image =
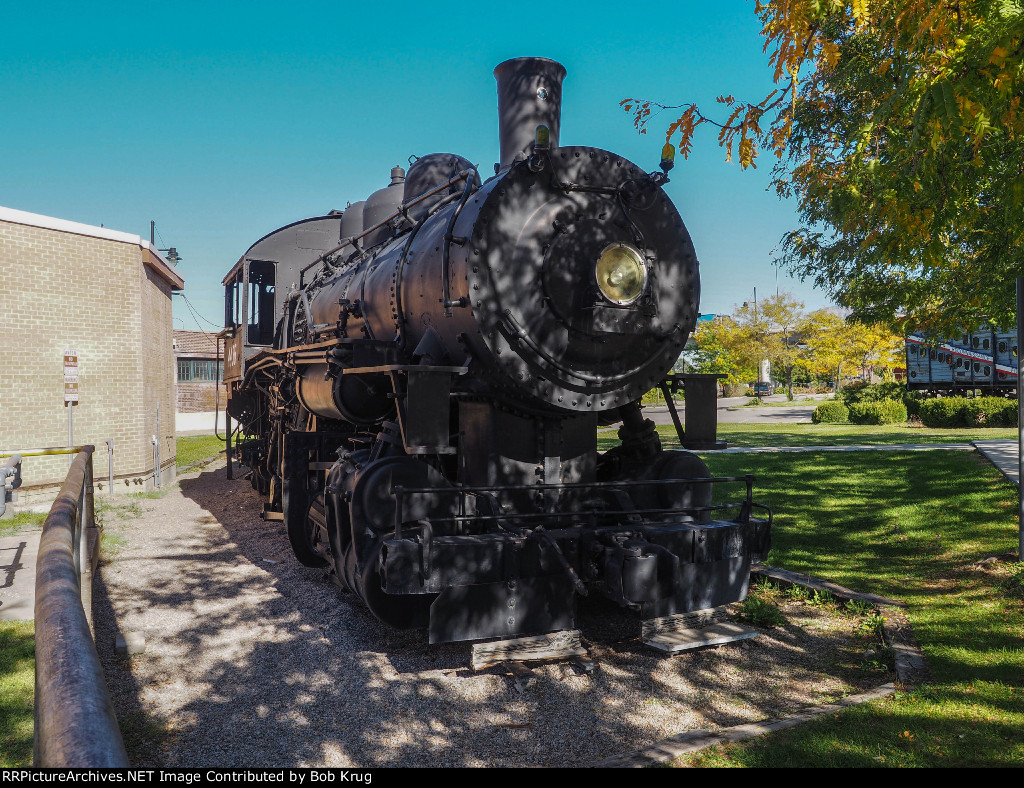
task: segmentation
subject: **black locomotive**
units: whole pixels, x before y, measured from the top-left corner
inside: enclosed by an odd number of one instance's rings
[[[771,515],[751,498],[750,477],[714,482],[737,482],[734,504],[715,494],[706,465],[689,451],[663,451],[653,424],[641,415],[641,395],[663,382],[699,317],[698,261],[681,218],[662,188],[671,159],[654,175],[603,149],[558,146],[563,66],[547,59],[519,58],[497,66],[501,161],[487,181],[460,155],[428,154],[392,171],[392,184],[342,211],[297,222],[267,235],[248,250],[226,277],[225,375],[229,417],[239,422],[236,452],[267,500],[264,517],[283,520],[296,556],[306,565],[324,567],[383,621],[398,627],[428,627],[431,643],[555,632],[574,628],[577,594],[600,593],[650,619],[715,607],[746,597],[750,564],[768,551]],[[620,423],[621,446],[597,452],[598,426]]]

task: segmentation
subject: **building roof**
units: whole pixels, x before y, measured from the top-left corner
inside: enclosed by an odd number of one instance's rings
[[[174,332],[174,352],[177,357],[204,357],[215,358],[217,354],[217,343],[216,334],[200,331],[176,330]]]
[[[103,227],[97,227],[85,224],[27,212],[0,206],[0,220],[18,224],[130,244],[138,246],[142,252],[143,263],[170,284],[172,290],[180,291],[184,289],[184,279],[151,243],[140,236]]]

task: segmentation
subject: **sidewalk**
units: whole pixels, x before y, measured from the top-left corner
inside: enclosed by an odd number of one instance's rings
[[[12,535],[0,537],[0,621],[21,620],[30,620],[34,618],[35,571],[42,528],[31,527],[23,529]]]
[[[996,439],[973,441],[973,446],[995,466],[1009,482],[1019,486],[1019,468],[1018,441],[1014,439]]]

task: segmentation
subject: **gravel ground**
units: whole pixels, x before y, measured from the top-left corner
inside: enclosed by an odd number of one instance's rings
[[[599,667],[593,674],[579,674],[565,663],[537,667],[535,683],[521,690],[500,668],[476,673],[468,669],[470,649],[466,644],[428,646],[424,632],[396,632],[379,623],[358,601],[294,559],[281,525],[260,520],[261,500],[246,481],[227,481],[222,461],[184,477],[160,499],[140,499],[138,517],[106,516],[106,529],[124,543],[101,568],[95,592],[97,641],[118,716],[132,728],[147,720],[164,731],[161,747],[136,747],[131,729],[125,738],[139,766],[337,766],[589,766],[605,757],[631,752],[673,734],[697,728],[715,729],[780,715],[893,680],[885,670],[864,668],[866,643],[856,621],[808,606],[789,605],[786,627],[766,630],[752,640],[666,658],[639,643],[639,621],[608,604],[584,599],[579,617],[585,643]],[[113,653],[116,632],[145,632],[147,651],[126,659]]]

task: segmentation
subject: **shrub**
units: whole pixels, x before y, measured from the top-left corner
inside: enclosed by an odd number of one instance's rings
[[[909,391],[904,394],[903,401],[908,413],[908,417],[920,416],[920,406],[925,397],[918,391]]]
[[[974,398],[956,397],[945,397],[921,401],[919,414],[924,425],[930,427],[984,427],[1015,426],[1017,422],[1017,401],[998,397],[978,397]]]
[[[739,617],[755,626],[768,628],[785,626],[786,620],[781,611],[772,603],[762,598],[750,596],[742,603]]]
[[[892,382],[870,385],[862,381],[856,381],[843,387],[837,396],[848,406],[861,402],[877,402],[890,400],[901,401],[908,392],[902,383]]]
[[[966,401],[961,418],[964,426],[987,426],[991,427],[1004,426],[1014,426],[1017,422],[1017,401],[1000,397],[977,397]]]
[[[816,424],[821,423],[842,423],[848,421],[849,415],[848,409],[843,402],[836,400],[824,402],[815,409],[812,414],[812,422]]]
[[[885,400],[854,403],[849,408],[849,420],[854,423],[859,424],[880,425],[902,423],[907,421],[908,417],[907,409],[902,402],[893,400]]]
[[[921,401],[919,414],[923,424],[928,427],[937,428],[947,428],[964,426],[961,420],[967,401],[965,397],[944,397]]]
[[[836,394],[836,399],[848,405],[857,402],[861,401],[862,393],[869,385],[864,381],[853,381],[843,386]]]

